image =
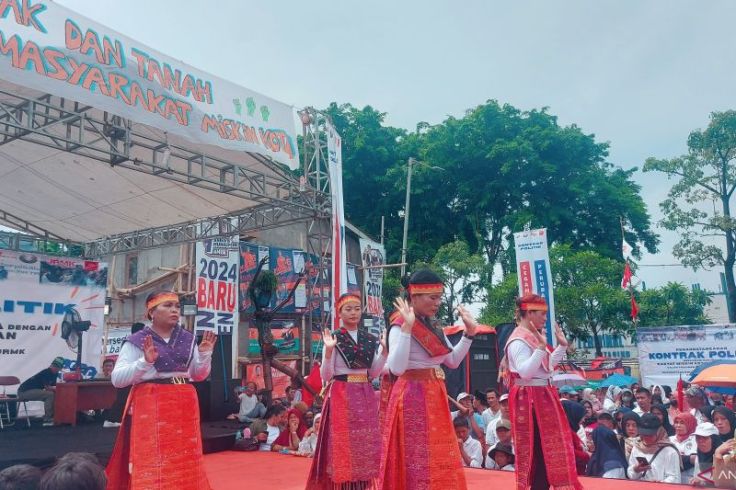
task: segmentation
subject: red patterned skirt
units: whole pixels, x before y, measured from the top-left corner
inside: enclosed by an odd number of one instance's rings
[[[106,469],[108,481],[107,490],[153,490],[160,489],[211,490],[204,468],[197,393],[191,384],[164,384],[142,383],[132,387],[124,414],[131,414],[123,417],[111,458]]]
[[[516,452],[515,466],[517,490],[528,490],[532,488],[533,474],[536,465],[544,465],[550,487],[556,490],[583,490],[582,486],[578,479],[571,435],[567,419],[555,389],[550,386],[525,386],[513,385],[509,395],[514,445]],[[534,457],[535,427],[539,429],[543,461],[536,461]]]
[[[382,430],[388,408],[388,404],[393,384],[393,376],[390,374],[385,374],[380,377],[379,414],[379,430]]]
[[[357,382],[332,380],[323,404],[320,430],[306,489],[311,490],[359,490],[375,488],[380,462],[380,435],[378,427],[378,410],[376,398],[372,385],[366,380]]]
[[[442,368],[408,370],[393,383],[382,432],[383,457],[381,463],[380,488],[387,490],[461,490],[467,488],[461,457],[449,410]]]

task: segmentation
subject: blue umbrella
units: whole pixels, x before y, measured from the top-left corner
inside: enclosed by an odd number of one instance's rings
[[[601,381],[600,387],[618,386],[621,387],[625,386],[629,386],[634,383],[638,382],[638,379],[627,375],[616,373]]]
[[[718,365],[725,364],[736,364],[736,360],[715,360],[713,361],[705,362],[701,364],[692,371],[690,375],[689,381],[691,381],[699,374],[705,369]]]

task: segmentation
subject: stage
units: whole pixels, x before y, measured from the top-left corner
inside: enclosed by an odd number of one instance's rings
[[[226,451],[205,456],[206,465],[210,483],[214,490],[266,489],[271,490],[303,490],[311,462],[311,459],[272,453]],[[466,469],[469,490],[484,490],[489,488],[508,489],[514,488],[514,472],[474,469]],[[661,490],[681,490],[688,487],[680,485],[634,482],[626,480],[612,480],[593,478],[583,478],[582,483],[587,490],[633,490],[638,489]]]

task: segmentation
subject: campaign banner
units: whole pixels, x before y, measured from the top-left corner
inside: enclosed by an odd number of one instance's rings
[[[58,257],[51,257],[38,254],[0,250],[0,372],[25,380],[47,367],[56,356],[65,358],[64,370],[76,369],[77,345],[74,339],[76,334],[63,328],[64,319],[70,320],[76,311],[80,320],[91,322],[88,330],[82,333],[82,375],[88,378],[94,377],[100,369],[104,328],[104,310],[108,272],[107,265],[100,262]],[[7,391],[14,393],[17,387],[10,387]]]
[[[554,346],[556,342],[553,333],[553,323],[555,316],[553,288],[547,242],[546,229],[530,230],[514,234],[516,258],[520,296],[529,293],[535,293],[545,298],[549,307],[546,326],[547,343]]]
[[[271,367],[273,389],[272,394],[272,398],[283,398],[286,394],[286,389],[290,384],[291,380],[289,376],[284,373]],[[263,374],[263,366],[261,362],[248,364],[245,366],[246,381],[254,381],[259,389],[264,388],[265,384]],[[295,360],[283,362],[289,367],[296,370],[297,366]]]
[[[240,266],[240,259],[239,236],[215,238],[196,242],[196,287],[197,313],[194,330],[198,333],[209,330],[221,334],[237,336],[237,326],[239,321],[238,296],[238,277]],[[237,339],[233,339],[233,345],[237,345]]]
[[[284,355],[299,355],[301,344],[299,325],[293,320],[275,320],[271,322],[271,330],[274,340],[274,344],[279,350],[279,354]],[[258,328],[248,328],[249,335],[248,356],[260,356],[261,353],[258,341]]]
[[[105,358],[116,358],[119,354],[123,344],[131,332],[131,328],[110,328],[108,331],[103,340],[103,350]]]
[[[341,138],[334,127],[328,124],[327,129],[328,164],[332,204],[332,283],[332,322],[335,329],[339,328],[340,322],[339,318],[334,310],[334,306],[341,295],[348,291],[347,268],[347,257],[345,241],[344,209],[343,196],[342,169]]]
[[[382,331],[385,326],[384,311],[382,301],[382,293],[385,259],[385,251],[384,246],[379,243],[361,238],[359,240],[362,260],[363,278],[363,293],[365,312],[377,319],[379,329]]]
[[[273,306],[277,306],[287,299],[291,290],[299,280],[299,276],[305,272],[306,253],[300,250],[287,249],[272,247],[270,250],[270,262],[271,268],[278,280],[278,284],[274,300],[273,301]],[[284,305],[279,311],[286,313],[292,313],[305,308],[307,304],[306,291],[306,286],[301,280],[293,296]]]
[[[636,330],[639,355],[639,364],[643,385],[650,386],[654,384],[675,386],[679,379],[689,380],[691,372],[700,365],[706,362],[723,360],[736,361],[736,324],[714,324],[712,325],[695,325],[660,327],[641,327]]]
[[[77,101],[162,130],[194,142],[265,155],[293,169],[299,168],[299,159],[293,107],[261,94],[213,76],[155,50],[52,1],[23,0],[0,3],[0,77],[15,84]]]

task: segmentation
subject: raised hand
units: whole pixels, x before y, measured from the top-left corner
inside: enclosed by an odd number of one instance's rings
[[[398,297],[394,302],[394,305],[399,313],[403,316],[404,322],[401,328],[402,332],[411,333],[413,325],[416,319],[416,317],[412,306],[402,298]]]
[[[151,364],[155,362],[158,358],[158,352],[154,344],[151,336],[149,335],[144,339],[143,346],[144,358],[147,363]]]
[[[555,336],[558,344],[568,348],[569,344],[569,343],[565,336],[563,331],[559,323],[555,322]]]
[[[387,342],[387,329],[384,329],[381,334],[380,339],[380,346],[381,344],[383,354],[386,355],[388,351]]]
[[[297,431],[299,424],[299,420],[290,420],[289,423],[290,432],[294,433]]]
[[[336,346],[337,340],[335,336],[329,328],[325,328],[322,332],[322,337],[325,348],[331,350]]]
[[[211,331],[204,331],[202,338],[198,347],[200,353],[212,352],[217,339],[217,335]]]
[[[456,310],[463,322],[465,326],[465,331],[467,335],[472,336],[476,333],[478,326],[477,322],[470,312],[466,310],[464,306],[461,304],[457,306]]]

